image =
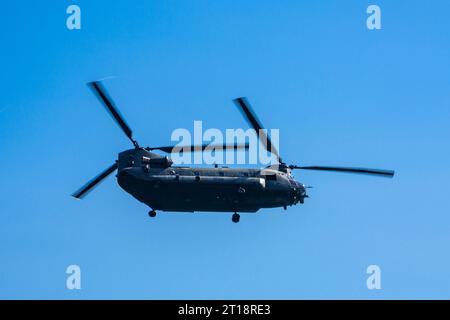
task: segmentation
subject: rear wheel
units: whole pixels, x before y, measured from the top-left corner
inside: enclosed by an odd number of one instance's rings
[[[240,215],[238,213],[234,213],[232,216],[232,220],[234,223],[238,223],[240,220]]]
[[[149,216],[153,218],[156,217],[157,214],[155,210],[151,210],[149,213]]]

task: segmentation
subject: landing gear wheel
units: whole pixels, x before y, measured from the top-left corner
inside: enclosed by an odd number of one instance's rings
[[[238,223],[240,220],[240,215],[236,213],[235,212],[232,216],[232,220],[234,223]]]
[[[151,210],[149,213],[149,216],[153,218],[156,217],[156,213],[157,214],[155,210]]]

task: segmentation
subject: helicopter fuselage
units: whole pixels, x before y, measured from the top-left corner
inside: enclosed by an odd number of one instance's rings
[[[253,169],[220,167],[204,168],[173,166],[169,158],[139,148],[125,151],[119,154],[117,179],[120,186],[128,193],[154,210],[180,212],[256,212],[262,208],[270,208],[291,206],[303,201],[306,196],[304,185],[294,180],[289,171],[285,172],[269,169]]]

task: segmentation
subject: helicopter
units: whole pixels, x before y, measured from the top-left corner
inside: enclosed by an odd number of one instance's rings
[[[233,101],[256,134],[262,146],[275,157],[277,163],[260,169],[248,168],[233,168],[214,166],[214,168],[178,166],[167,156],[162,156],[152,151],[159,151],[169,154],[177,147],[188,152],[200,152],[213,148],[224,150],[249,150],[249,144],[194,145],[178,146],[143,147],[133,138],[133,133],[100,81],[88,82],[88,85],[131,142],[134,148],[119,152],[117,161],[71,195],[77,199],[82,199],[101,182],[115,171],[118,184],[126,192],[150,208],[149,217],[156,217],[158,211],[169,212],[225,212],[232,213],[232,221],[237,224],[240,220],[240,213],[254,213],[263,208],[287,208],[304,202],[308,198],[306,185],[294,179],[292,170],[311,170],[363,174],[392,178],[395,171],[388,170],[349,167],[288,165],[283,161],[246,98],[238,98]]]

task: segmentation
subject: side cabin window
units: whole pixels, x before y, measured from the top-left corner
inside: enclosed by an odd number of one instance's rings
[[[249,173],[248,172],[244,172],[243,175],[245,177],[249,177]]]
[[[224,175],[225,175],[223,171],[220,171],[219,174],[219,176],[224,177]]]
[[[271,181],[275,181],[277,180],[277,176],[276,174],[272,174],[270,175],[266,175],[265,178],[266,180]]]

